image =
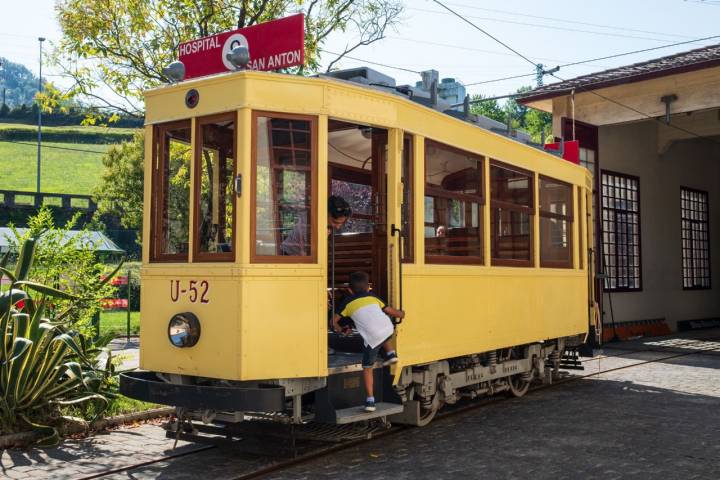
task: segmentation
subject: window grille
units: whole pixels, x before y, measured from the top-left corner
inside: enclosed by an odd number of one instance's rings
[[[602,235],[603,269],[605,276],[605,289],[612,291],[637,291],[641,289],[641,255],[640,232],[640,201],[639,178],[614,172],[603,171],[601,176],[602,228]]]
[[[683,289],[709,289],[711,285],[709,239],[708,193],[701,191],[681,187],[681,225]]]

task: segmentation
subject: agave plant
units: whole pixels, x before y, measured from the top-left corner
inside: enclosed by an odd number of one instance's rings
[[[0,263],[0,280],[4,276],[9,279],[9,288],[0,292],[0,419],[1,432],[13,431],[23,427],[30,427],[39,433],[38,444],[52,444],[59,440],[58,430],[47,421],[56,416],[60,406],[96,402],[96,412],[102,413],[107,404],[107,398],[100,393],[103,384],[107,379],[107,371],[94,364],[96,356],[91,354],[109,340],[103,338],[99,344],[94,344],[67,326],[73,324],[63,320],[72,315],[73,304],[50,320],[45,316],[53,301],[64,300],[80,301],[81,299],[66,292],[27,279],[33,261],[36,239],[27,239],[22,244],[14,271],[6,268],[8,254]],[[117,270],[104,280],[108,282]]]

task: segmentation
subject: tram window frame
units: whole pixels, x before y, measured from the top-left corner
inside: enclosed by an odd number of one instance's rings
[[[426,264],[451,264],[484,265],[484,247],[485,243],[484,220],[485,190],[485,171],[484,167],[486,158],[481,155],[426,138],[425,143],[425,151],[424,160],[425,171],[423,184],[424,188],[423,196],[425,208],[427,208],[427,199],[440,196],[446,199],[455,200],[468,203],[468,205],[477,204],[478,227],[479,255],[436,255],[428,254],[428,238],[441,238],[439,237],[425,237],[425,248],[423,252]],[[463,194],[428,185],[427,179],[428,167],[428,150],[430,146],[472,158],[477,160],[477,170],[479,174],[479,186],[477,194]],[[434,222],[430,225],[425,220],[423,210],[423,224],[426,229],[429,225],[435,229]]]
[[[203,171],[201,155],[204,145],[202,130],[203,125],[215,123],[221,121],[230,121],[234,123],[235,127],[233,131],[233,170],[232,175],[233,181],[238,172],[237,150],[238,124],[237,111],[233,111],[201,117],[197,117],[195,123],[195,141],[193,150],[194,180],[193,195],[194,199],[193,230],[193,262],[234,262],[236,258],[237,244],[237,223],[236,219],[237,195],[232,184],[232,223],[231,252],[205,252],[200,250],[200,235],[201,183]]]
[[[585,269],[585,257],[587,254],[585,245],[586,241],[587,229],[590,223],[587,214],[588,205],[583,206],[583,200],[585,193],[585,189],[580,186],[575,186],[577,200],[576,203],[577,211],[578,229],[577,227],[579,244],[578,253],[578,269],[583,270]],[[583,222],[583,213],[585,216],[585,222]],[[582,227],[584,223],[585,228]]]
[[[573,236],[575,207],[573,200],[573,192],[574,188],[572,184],[544,175],[539,175],[538,182],[539,192],[539,196],[540,238],[540,266],[547,268],[565,268],[569,269],[573,268],[573,261],[574,247]],[[543,259],[544,248],[543,247],[542,225],[543,219],[550,220],[554,219],[567,222],[566,231],[568,255],[566,259],[562,260],[551,260]],[[569,196],[567,203],[568,211],[564,214],[543,210],[543,195],[546,191],[543,187],[543,182],[553,183],[567,187]]]
[[[318,223],[318,153],[319,149],[318,116],[257,110],[253,110],[251,123],[251,172],[250,207],[250,263],[259,264],[316,264],[318,260],[318,236],[319,232]],[[261,117],[272,119],[309,121],[310,127],[310,166],[311,196],[309,210],[310,255],[262,255],[256,253],[257,239],[257,190],[258,122]]]
[[[490,162],[490,190],[489,194],[490,198],[490,233],[491,265],[496,266],[522,267],[525,268],[534,266],[535,256],[535,201],[535,179],[536,173],[498,160],[492,159]],[[501,258],[496,256],[499,237],[496,226],[496,212],[499,208],[512,212],[528,214],[528,259],[515,259]],[[528,180],[528,195],[529,205],[524,205],[506,201],[494,199],[493,176],[494,169],[502,169],[526,176]]]
[[[414,137],[408,134],[404,134],[403,139],[403,151],[401,175],[401,181],[403,185],[403,202],[404,208],[401,213],[401,219],[403,231],[403,240],[402,263],[414,263],[415,234],[414,229],[414,188],[415,174],[416,170],[414,164]]]
[[[165,186],[166,175],[165,168],[166,163],[169,140],[164,142],[166,133],[173,130],[187,129],[189,133],[188,148],[191,153],[190,164],[192,161],[192,119],[186,119],[154,125],[152,129],[151,199],[150,263],[176,263],[189,261],[189,245],[192,219],[188,216],[187,233],[188,249],[182,253],[163,253],[166,247],[165,236],[163,228],[163,217],[166,191]],[[188,205],[192,200],[192,190],[188,184]]]

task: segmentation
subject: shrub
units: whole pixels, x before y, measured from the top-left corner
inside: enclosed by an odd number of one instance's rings
[[[29,276],[39,282],[71,294],[78,298],[71,300],[58,297],[48,309],[48,315],[52,318],[72,305],[74,314],[66,319],[70,326],[89,336],[95,333],[90,326],[92,318],[101,308],[100,299],[114,296],[116,288],[106,282],[99,281],[108,268],[100,262],[94,251],[94,246],[82,235],[72,237],[67,233],[76,225],[79,214],[75,215],[62,229],[56,226],[50,209],[44,206],[37,214],[28,220],[28,231],[22,236],[15,230],[16,244],[20,245],[29,239],[38,239],[34,254],[34,262]]]
[[[80,323],[75,316],[84,309],[79,307],[85,298],[30,280],[36,258],[37,244],[36,238],[26,238],[22,242],[14,271],[7,269],[8,254],[0,261],[0,278],[7,277],[10,283],[8,288],[0,291],[0,428],[3,433],[14,431],[20,427],[30,427],[40,434],[39,444],[51,444],[59,441],[59,434],[53,423],[63,406],[94,402],[97,414],[101,414],[109,402],[103,393],[113,381],[114,371],[110,354],[103,367],[99,366],[98,355],[110,340],[106,338],[94,343],[72,326]],[[53,321],[46,317],[46,312],[56,310]],[[109,275],[105,281],[96,281],[100,289],[113,275]],[[61,302],[65,305],[63,310],[57,310]]]

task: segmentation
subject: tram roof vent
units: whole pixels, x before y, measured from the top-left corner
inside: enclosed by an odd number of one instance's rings
[[[381,73],[368,67],[358,67],[355,68],[333,71],[323,74],[323,76],[335,78],[361,84],[370,86],[374,85],[376,86],[395,87],[396,85],[395,79],[387,75]]]

